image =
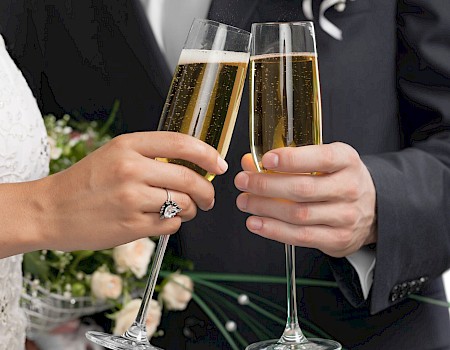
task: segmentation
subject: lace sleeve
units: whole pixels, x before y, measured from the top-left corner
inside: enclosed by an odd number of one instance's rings
[[[0,35],[0,184],[5,183],[29,181],[46,176],[48,172],[49,155],[45,128],[36,102],[24,78],[8,54],[2,37]],[[22,289],[22,255],[0,259],[0,349],[15,350],[23,350],[25,342],[26,318],[24,313],[20,308],[20,297]]]

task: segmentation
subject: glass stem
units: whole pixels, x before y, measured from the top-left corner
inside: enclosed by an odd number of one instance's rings
[[[285,244],[286,260],[287,286],[287,320],[285,329],[279,341],[282,344],[299,344],[307,341],[300,328],[298,318],[296,296],[296,284],[295,261],[295,246]]]
[[[146,331],[146,323],[148,308],[154,292],[159,273],[170,235],[162,235],[159,239],[151,269],[150,274],[143,296],[141,305],[139,311],[133,324],[124,334],[125,337],[134,339],[139,342],[148,342]]]

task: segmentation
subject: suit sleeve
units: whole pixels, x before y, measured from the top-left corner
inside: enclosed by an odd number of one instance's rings
[[[450,31],[450,2],[446,0],[405,0],[398,3],[398,57],[397,78],[399,102],[400,124],[405,148],[400,152],[362,157],[375,183],[377,195],[378,236],[376,264],[371,297],[371,313],[376,313],[402,300],[412,293],[418,293],[427,282],[439,276],[450,267],[450,41],[447,36]]]

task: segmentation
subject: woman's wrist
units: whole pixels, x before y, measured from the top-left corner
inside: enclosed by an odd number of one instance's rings
[[[46,195],[42,188],[41,180],[27,182],[7,184],[0,184],[0,196],[2,199],[2,204],[0,204],[0,218],[3,233],[0,238],[0,257],[5,257],[39,249],[45,245],[42,233],[44,231],[43,224],[45,221],[45,209],[44,204]]]

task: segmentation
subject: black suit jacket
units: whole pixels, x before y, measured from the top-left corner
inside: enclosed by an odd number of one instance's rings
[[[364,301],[356,274],[345,259],[332,259],[315,250],[297,249],[297,275],[338,281],[340,289],[309,287],[299,290],[301,313],[349,349],[450,349],[448,310],[406,298],[411,291],[445,300],[440,274],[449,267],[450,238],[450,39],[450,6],[447,0],[357,0],[348,3],[344,12],[328,10],[325,16],[343,30],[343,41],[333,39],[316,26],[322,96],[324,142],[341,141],[356,147],[370,171],[376,187],[378,226],[377,259],[373,286],[368,300]],[[43,113],[78,113],[88,118],[105,118],[115,98],[121,101],[120,115],[115,126],[117,133],[155,129],[170,81],[170,73],[160,53],[138,0],[71,0],[3,1],[0,21],[9,49],[33,89]],[[241,107],[227,161],[230,166],[228,173],[215,179],[216,205],[213,211],[202,213],[192,222],[183,224],[179,237],[181,252],[195,263],[196,270],[277,275],[284,276],[283,246],[248,233],[245,228],[246,216],[237,210],[234,202],[238,192],[232,184],[234,176],[240,169],[240,157],[248,151],[248,91],[244,91]],[[249,30],[252,22],[302,20],[301,2],[292,0],[214,0],[208,17]],[[169,315],[170,325],[175,324],[181,335],[156,339],[170,349],[196,349],[227,348],[226,343],[194,304],[185,313]],[[284,305],[284,286],[252,284],[243,288]],[[313,1],[314,15],[318,18],[320,1]],[[269,325],[278,336],[283,325]],[[254,341],[254,337],[242,326],[242,331]]]

